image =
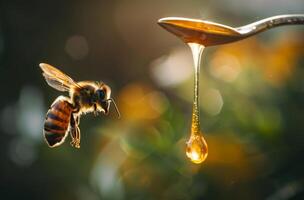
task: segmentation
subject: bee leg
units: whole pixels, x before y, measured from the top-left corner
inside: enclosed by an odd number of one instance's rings
[[[76,117],[76,121],[72,112],[70,122],[70,133],[72,140],[70,144],[76,148],[80,148],[80,130],[78,126],[79,121],[79,117]]]
[[[95,117],[98,116],[98,113],[96,104],[94,104],[94,115]]]
[[[80,117],[78,115],[75,120],[77,124],[78,126],[80,122]]]
[[[71,137],[74,137],[72,138],[72,142],[70,144],[76,148],[80,148],[80,130],[78,126],[76,126],[71,134],[75,135]]]

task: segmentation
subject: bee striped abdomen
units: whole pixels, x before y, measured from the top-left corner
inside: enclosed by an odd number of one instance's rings
[[[50,147],[54,147],[59,145],[64,142],[64,140],[67,135],[69,129],[70,119],[72,111],[73,110],[71,105],[66,97],[60,96],[54,102],[51,106],[46,115],[46,117],[44,125],[44,135],[47,142]]]

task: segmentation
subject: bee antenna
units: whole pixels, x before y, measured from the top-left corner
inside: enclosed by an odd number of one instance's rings
[[[118,119],[120,119],[121,115],[117,106],[113,98],[110,98],[104,101],[108,101],[112,102],[118,115]]]

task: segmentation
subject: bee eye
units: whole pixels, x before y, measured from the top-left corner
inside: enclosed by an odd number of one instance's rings
[[[97,90],[97,94],[99,99],[102,100],[105,98],[105,92],[102,90]]]

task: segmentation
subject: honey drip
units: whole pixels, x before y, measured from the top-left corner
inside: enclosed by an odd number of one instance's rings
[[[200,67],[201,55],[203,51],[204,47],[203,45],[195,43],[188,43],[191,49],[193,57],[194,63],[194,91],[193,106],[192,115],[191,130],[190,137],[186,144],[186,154],[189,159],[194,163],[198,164],[203,162],[207,157],[208,153],[208,147],[206,142],[200,130],[200,124],[199,101],[199,79]]]

